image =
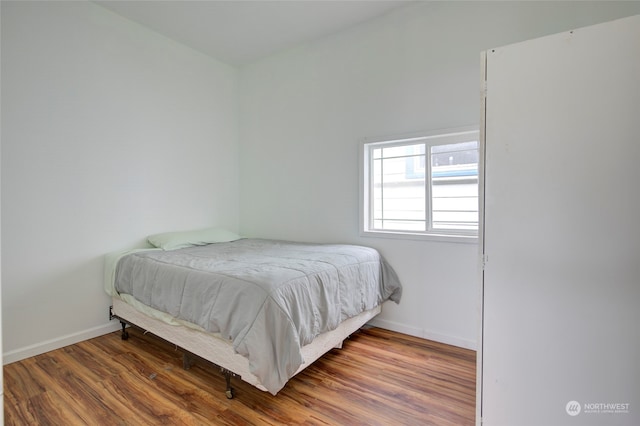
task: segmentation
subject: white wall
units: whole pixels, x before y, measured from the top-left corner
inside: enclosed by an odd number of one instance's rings
[[[266,59],[241,70],[241,165],[241,231],[246,235],[314,241],[334,241],[364,244],[378,248],[396,269],[405,287],[401,305],[387,304],[378,323],[392,329],[472,348],[476,345],[478,329],[478,247],[474,244],[407,241],[360,237],[358,230],[358,147],[362,137],[390,135],[479,124],[479,92],[480,52],[489,48],[639,12],[640,3],[474,2],[429,3],[416,4],[333,36]]]
[[[139,244],[149,233],[215,224],[238,230],[237,70],[194,51],[88,2],[4,2],[2,6],[2,230],[2,291],[5,363],[110,330],[108,319],[109,299],[102,289],[103,254]]]
[[[88,2],[1,2],[2,149],[1,170],[2,293],[5,363],[107,331],[108,298],[102,289],[102,254],[141,243],[147,234],[163,230],[219,224],[249,235],[304,240],[353,242],[378,247],[397,269],[406,287],[401,306],[386,305],[381,325],[473,348],[476,340],[477,281],[477,246],[469,245],[361,238],[358,233],[358,144],[360,138],[478,123],[479,52],[485,49],[639,12],[639,3],[421,3],[328,38],[270,58],[242,70],[239,82],[235,70]],[[238,127],[243,141],[238,147]]]

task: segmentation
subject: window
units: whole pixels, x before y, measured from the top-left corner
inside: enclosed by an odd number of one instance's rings
[[[479,134],[477,130],[462,129],[441,134],[427,135],[400,139],[365,141],[362,146],[363,171],[362,176],[362,229],[363,233],[448,236],[475,239],[478,231],[478,180]]]

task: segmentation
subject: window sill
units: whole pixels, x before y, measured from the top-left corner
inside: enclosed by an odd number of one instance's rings
[[[472,244],[477,244],[479,239],[477,235],[444,234],[436,233],[428,233],[422,234],[410,233],[406,233],[394,231],[361,231],[360,235],[363,237],[384,238],[407,240],[455,243]]]

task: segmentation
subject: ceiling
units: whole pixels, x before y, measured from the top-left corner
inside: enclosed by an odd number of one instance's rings
[[[239,66],[253,62],[277,52],[342,30],[386,13],[412,2],[399,0],[383,1],[336,1],[328,0],[320,1],[308,0],[282,1],[206,0],[195,1],[183,0],[165,1],[161,0],[135,1],[101,0],[96,3],[122,16],[228,64]]]

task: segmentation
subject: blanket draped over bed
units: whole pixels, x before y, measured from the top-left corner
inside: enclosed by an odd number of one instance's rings
[[[276,394],[303,363],[300,349],[321,333],[335,329],[339,323],[364,311],[372,308],[389,299],[399,303],[402,289],[396,274],[376,250],[362,246],[294,243],[270,240],[244,239],[232,242],[213,244],[170,251],[143,251],[124,256],[118,263],[115,278],[115,288],[118,293],[131,295],[140,302],[179,319],[193,323],[230,341],[235,351],[249,359],[250,370],[272,394]]]

